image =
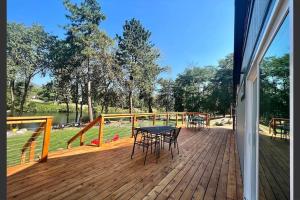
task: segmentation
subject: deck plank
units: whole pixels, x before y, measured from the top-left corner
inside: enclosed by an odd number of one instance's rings
[[[234,137],[231,130],[222,128],[204,128],[200,129],[182,129],[179,138],[179,146],[180,152],[178,156],[176,149],[174,151],[174,159],[172,160],[170,153],[166,147],[162,152],[157,164],[153,153],[147,158],[147,162],[145,166],[143,164],[144,155],[141,149],[137,150],[132,161],[130,157],[133,139],[123,139],[115,143],[107,144],[100,148],[88,146],[76,147],[71,149],[58,152],[50,153],[48,162],[40,164],[36,164],[21,168],[10,172],[8,176],[8,199],[144,199],[189,199],[194,193],[199,194],[201,199],[212,199],[215,197],[225,198],[229,195],[228,192],[235,191],[237,200],[242,192],[242,187],[239,175],[240,171],[236,158],[237,154]],[[228,191],[227,182],[235,182],[230,186],[232,189]],[[229,165],[234,169],[229,171]],[[197,193],[200,188],[202,192]],[[233,179],[229,181],[229,176]]]

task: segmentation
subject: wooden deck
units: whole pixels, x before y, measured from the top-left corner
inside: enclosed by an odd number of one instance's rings
[[[289,192],[290,194],[289,185],[290,187],[289,164],[289,141],[283,140],[279,138],[276,138],[272,140],[270,136],[260,134],[259,147],[260,147],[259,154],[259,178],[260,182],[259,189],[259,199],[264,200],[275,200],[279,199],[282,200],[286,200],[290,199]]]
[[[170,152],[166,149],[162,150],[157,164],[153,155],[148,156],[146,165],[144,167],[142,149],[137,149],[133,159],[130,159],[133,139],[127,139],[107,145],[101,148],[85,146],[50,154],[48,162],[32,165],[19,171],[10,171],[8,178],[8,199],[15,199],[128,199],[238,199],[242,199],[242,182],[238,157],[234,136],[231,130],[222,128],[212,128],[200,130],[182,129],[179,138],[179,156],[176,152],[172,161]]]

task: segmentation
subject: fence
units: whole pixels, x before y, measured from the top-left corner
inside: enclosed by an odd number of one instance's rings
[[[53,117],[51,116],[41,116],[37,117],[8,117],[7,120],[7,165],[8,167],[26,163],[34,161],[44,162],[47,160],[49,148],[50,136],[51,129]],[[33,128],[25,126],[29,124],[38,124]]]
[[[56,151],[68,148],[77,146],[88,145],[100,146],[105,143],[118,140],[122,138],[128,138],[132,136],[132,132],[135,127],[168,125],[173,126],[186,126],[186,115],[203,115],[206,119],[206,125],[209,125],[210,114],[194,112],[171,112],[169,113],[146,113],[124,114],[105,114],[101,115],[91,122],[86,125],[82,128],[78,127],[71,127],[65,128],[53,126],[52,125],[53,116],[25,117],[7,117],[7,167],[10,167],[35,161],[42,162],[46,161],[48,156],[48,152]]]
[[[205,116],[206,126],[209,126],[210,115],[206,113],[192,112],[171,112],[169,113],[146,113],[124,114],[105,114],[101,115],[91,122],[71,138],[67,143],[67,148],[70,148],[72,143],[74,143],[82,146],[87,142],[92,145],[95,145],[99,147],[103,144],[123,138],[132,136],[133,129],[137,127],[148,126],[159,126],[164,125],[177,126],[185,126],[185,115],[201,115]],[[99,130],[95,132],[95,126]]]

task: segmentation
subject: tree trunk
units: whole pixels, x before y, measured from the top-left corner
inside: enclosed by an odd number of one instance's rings
[[[133,104],[132,91],[130,91],[129,94],[129,113],[132,114],[133,112]]]
[[[67,120],[66,122],[68,125],[69,121],[69,112],[70,114],[69,106],[69,102],[68,101],[64,102],[66,103],[67,113]]]
[[[148,112],[151,113],[153,112],[152,107],[152,98],[151,95],[148,99]]]
[[[80,111],[79,122],[82,123],[82,117],[83,105],[83,101],[81,101],[80,104]]]
[[[101,108],[101,113],[105,112],[104,111],[104,105],[102,103]]]
[[[75,123],[79,122],[78,121],[78,105],[79,95],[79,91],[78,82],[76,82],[76,91],[75,98],[76,96],[75,101]]]
[[[22,116],[24,110],[24,106],[26,101],[27,96],[30,83],[31,78],[28,78],[24,83],[24,89],[22,97],[20,104],[20,108],[19,115]]]
[[[108,105],[105,105],[105,114],[108,114]]]
[[[91,77],[90,78],[91,74],[91,71],[89,63],[89,58],[87,62],[88,66],[88,92],[87,90],[88,95],[87,93],[88,99],[88,110],[89,118],[90,122],[93,121],[93,111],[92,104],[91,89],[91,79],[90,81]]]
[[[75,104],[75,123],[79,122],[78,121],[78,101],[76,101]]]
[[[14,80],[11,80],[10,83],[10,88],[11,102],[11,109],[10,107],[11,111],[11,116],[14,116],[15,106],[14,90],[15,89],[14,86]]]

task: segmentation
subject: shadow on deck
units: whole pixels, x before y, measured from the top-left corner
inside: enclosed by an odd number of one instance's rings
[[[198,130],[186,129],[182,129],[178,140],[180,153],[175,152],[173,161],[170,153],[166,148],[162,150],[158,163],[156,163],[154,155],[148,156],[146,166],[142,165],[144,156],[141,149],[137,149],[132,161],[130,158],[133,140],[131,138],[110,144],[100,148],[85,146],[50,154],[48,162],[40,164],[36,164],[26,168],[19,172],[11,173],[8,177],[8,199],[131,199],[221,199],[242,199],[242,181],[240,173],[240,167],[235,142],[235,138],[231,130],[222,128],[211,128]]]

